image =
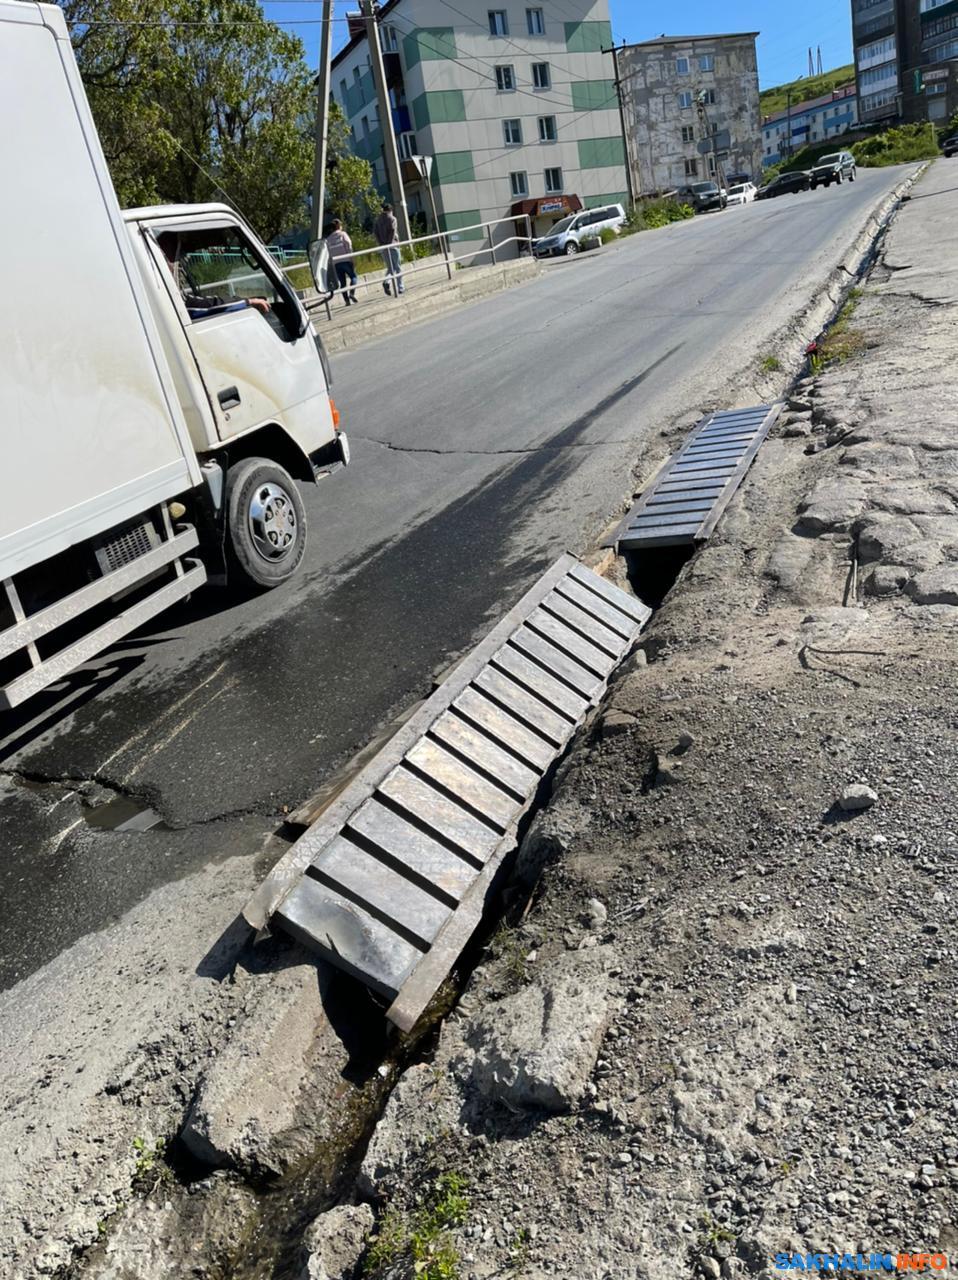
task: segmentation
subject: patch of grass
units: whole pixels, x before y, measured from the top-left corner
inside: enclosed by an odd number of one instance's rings
[[[823,336],[809,348],[809,362],[812,373],[817,375],[832,363],[844,363],[861,353],[867,346],[865,334],[851,323],[862,291],[856,288],[850,291],[836,319]]]
[[[450,1235],[451,1230],[464,1224],[469,1213],[468,1182],[462,1175],[453,1171],[448,1171],[437,1177],[418,1209],[408,1218],[393,1210],[386,1212],[367,1250],[363,1275],[373,1278],[387,1268],[391,1268],[404,1259],[410,1263],[417,1280],[459,1280],[460,1256]]]
[[[618,237],[615,231],[611,228],[603,228],[600,233],[600,239],[602,244],[605,245],[614,242]]]
[[[855,143],[850,148],[858,164],[864,167],[881,167],[933,158],[939,154],[938,135],[933,123],[925,122],[892,127],[874,136]]]
[[[501,962],[507,979],[513,986],[518,987],[527,980],[527,961],[528,948],[519,930],[513,929],[503,921],[490,941],[489,949],[494,959]]]
[[[770,373],[781,371],[781,361],[775,356],[770,354],[764,357],[761,364],[762,371]]]
[[[790,90],[793,107],[801,102],[831,93],[835,89],[847,84],[855,80],[855,64],[849,64],[824,73],[820,76],[806,77],[762,90],[760,94],[761,112],[763,116],[774,115],[786,109]]]

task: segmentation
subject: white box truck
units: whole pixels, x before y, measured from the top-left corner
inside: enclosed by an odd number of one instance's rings
[[[120,211],[59,8],[26,0],[0,0],[0,237],[4,267],[0,281],[0,444],[3,480],[0,507],[0,708],[13,708],[208,580],[229,577],[261,589],[282,583],[296,571],[305,550],[306,520],[296,481],[313,482],[348,462],[348,447],[331,397],[328,361],[297,294],[250,227],[226,204]],[[319,242],[309,252],[318,288],[328,280],[328,255]]]

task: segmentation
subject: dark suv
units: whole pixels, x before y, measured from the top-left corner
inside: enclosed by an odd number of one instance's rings
[[[773,198],[785,194],[808,190],[810,186],[810,174],[806,171],[789,171],[779,175],[757,192],[757,199],[762,200]]]
[[[830,154],[820,157],[811,170],[811,186],[813,190],[820,185],[829,186],[833,182],[840,184],[845,180],[855,181],[857,171],[855,159],[850,152],[843,151],[838,153]]]
[[[724,209],[727,204],[727,195],[725,190],[719,187],[715,181],[705,181],[691,184],[688,189],[688,197],[697,213],[715,209]]]
[[[958,134],[945,139],[942,145],[942,150],[945,157],[951,157],[958,154]]]

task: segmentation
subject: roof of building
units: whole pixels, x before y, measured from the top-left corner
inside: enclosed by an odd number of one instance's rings
[[[344,46],[334,54],[331,60],[331,68],[335,68],[344,58],[367,39],[365,31],[361,31],[352,36]],[[386,0],[378,5],[378,16],[382,17],[390,12],[398,6],[401,0]]]
[[[856,96],[857,90],[855,82],[850,82],[822,96],[799,103],[792,104],[791,108],[777,112],[763,120],[761,127],[765,128],[778,122],[804,114],[824,106]]]
[[[668,36],[664,34],[659,37],[645,41],[637,41],[619,46],[628,48],[690,43],[729,39],[757,38],[760,32],[754,31],[750,32],[726,33],[714,33],[695,35],[686,35]]]

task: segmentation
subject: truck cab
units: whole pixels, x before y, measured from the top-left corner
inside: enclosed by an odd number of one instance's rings
[[[297,481],[316,481],[350,460],[346,435],[338,430],[338,414],[330,394],[331,372],[323,346],[295,290],[255,234],[228,205],[139,208],[123,213],[133,250],[195,452],[199,458],[214,510],[240,523],[229,530],[231,542],[243,541],[247,526],[255,531],[253,543],[240,567],[257,585],[268,586],[301,555],[297,527],[304,519],[287,481],[275,474],[268,482],[273,491],[260,493],[254,484],[243,498],[243,512],[230,513],[228,500],[236,465],[256,458],[269,461]],[[264,512],[279,524],[266,536],[258,527]]]

